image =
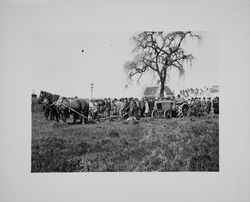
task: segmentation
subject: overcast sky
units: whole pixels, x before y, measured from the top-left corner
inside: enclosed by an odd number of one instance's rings
[[[42,90],[66,96],[76,96],[85,98],[90,97],[90,83],[94,83],[94,88],[93,97],[100,98],[108,97],[117,98],[130,96],[141,97],[143,90],[147,86],[156,85],[157,79],[154,79],[149,73],[142,79],[139,86],[135,84],[125,89],[126,79],[126,75],[123,69],[124,62],[133,58],[132,50],[134,45],[131,41],[131,36],[136,33],[127,32],[129,33],[122,32],[114,33],[104,32],[86,33],[35,33],[32,37],[32,72],[33,78],[32,83],[33,89],[37,94]],[[207,86],[208,87],[219,83],[218,72],[218,43],[217,34],[213,32],[200,32],[203,38],[201,43],[187,39],[184,45],[186,50],[195,56],[192,67],[186,66],[186,72],[184,78],[179,78],[177,72],[173,70],[167,82],[168,86],[177,93],[179,89],[190,87],[194,88]]]

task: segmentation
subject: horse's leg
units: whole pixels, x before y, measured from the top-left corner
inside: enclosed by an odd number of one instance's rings
[[[67,116],[66,118],[65,114],[63,118],[64,123],[66,123]]]
[[[74,118],[73,123],[74,124],[76,124],[76,118],[77,120],[76,114],[73,114],[73,120]]]
[[[58,118],[61,119],[62,119],[61,113],[58,109]]]
[[[88,120],[88,118],[84,118],[84,123],[87,124]],[[85,113],[85,115],[86,115],[86,114]]]
[[[67,115],[65,110],[62,110],[61,112],[61,116],[64,123],[66,123],[66,115]]]
[[[82,119],[83,119],[81,115],[80,117],[80,124],[82,124]]]
[[[84,117],[85,115],[84,119],[84,123],[87,124],[88,120],[89,112],[89,108],[88,105],[86,109],[83,113]]]
[[[58,123],[58,118],[56,109],[54,109],[53,111],[54,117],[54,121],[55,119]]]
[[[59,122],[59,118],[61,118],[59,116],[60,114],[58,109],[56,107],[55,111],[56,117],[56,121]]]
[[[53,108],[51,108],[52,120],[55,120],[55,114],[56,116],[55,112],[55,108],[51,107]]]
[[[57,110],[55,115],[56,117],[56,121],[59,122],[59,114],[57,112]]]
[[[50,120],[53,120],[52,115],[53,117],[53,113],[51,109],[49,113],[50,115]]]

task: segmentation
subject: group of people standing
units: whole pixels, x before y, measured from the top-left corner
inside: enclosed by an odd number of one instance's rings
[[[154,108],[155,103],[155,99],[151,98],[152,99],[142,99],[134,98],[130,98],[112,99],[108,98],[95,100],[90,101],[90,116],[93,116],[93,118],[115,116],[117,115],[122,116],[125,118],[132,117],[136,117],[134,118],[139,119],[139,117],[150,116]]]
[[[200,98],[194,97],[196,98],[192,98],[189,100],[188,101],[190,108],[190,114],[193,115],[197,116],[201,116],[205,114],[209,114],[213,113],[215,114],[219,114],[219,97],[216,97],[212,99],[211,98],[207,98],[203,97],[204,98]]]
[[[184,102],[188,103],[189,107],[189,115],[200,116],[206,114],[210,114],[211,112],[219,114],[219,96],[213,99],[209,98],[204,98],[206,97],[200,98],[196,97],[188,99],[179,95],[177,97],[167,98],[144,98],[140,99],[131,97],[131,98],[112,99],[108,98],[102,99],[98,99],[90,101],[90,116],[95,119],[108,117],[117,115],[122,116],[126,119],[130,117],[134,117],[138,120],[141,117],[151,117],[152,113],[156,106],[156,101],[165,100],[172,100],[174,104],[173,108],[180,105]]]
[[[42,98],[44,104],[44,112],[46,119],[50,116],[50,119],[59,121],[59,118],[65,118],[63,119],[69,118],[69,114],[72,110],[74,113],[74,123],[79,115],[84,117],[85,122],[91,119],[94,120],[100,120],[100,118],[112,117],[117,116],[122,117],[125,119],[133,119],[138,120],[142,117],[149,117],[154,116],[152,112],[156,109],[158,110],[159,103],[164,103],[165,100],[169,100],[171,113],[172,114],[170,117],[174,116],[178,117],[189,116],[200,116],[212,113],[219,114],[219,97],[211,98],[202,97],[187,98],[180,95],[176,97],[164,98],[144,98],[140,99],[131,97],[132,98],[110,99],[112,98],[98,99],[92,100],[88,102],[81,99],[75,98],[64,98],[60,96],[54,95],[56,102],[47,102],[51,97],[45,98],[40,95],[40,101]],[[62,111],[58,110],[63,106],[66,110]],[[187,111],[183,112],[183,107],[185,104]],[[46,95],[53,95],[48,93]],[[85,107],[83,111],[83,106]],[[70,112],[66,114],[67,111]]]

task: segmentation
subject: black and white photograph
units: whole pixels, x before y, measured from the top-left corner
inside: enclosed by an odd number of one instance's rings
[[[250,25],[250,0],[129,0],[125,1],[115,0],[0,0],[0,202],[177,202],[250,202],[250,127],[249,120],[250,106]]]
[[[219,96],[218,59],[218,42],[216,33],[212,32],[178,31],[144,31],[131,33],[108,32],[88,33],[37,33],[32,36],[32,77],[33,91],[31,96],[32,102],[32,157],[31,162],[32,172],[142,172],[159,171],[163,172],[172,171],[219,171]]]

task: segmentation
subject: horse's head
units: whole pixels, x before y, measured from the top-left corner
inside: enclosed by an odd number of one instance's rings
[[[38,99],[38,103],[40,104],[45,102],[46,94],[46,92],[45,91],[41,91]]]

